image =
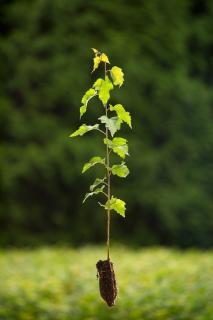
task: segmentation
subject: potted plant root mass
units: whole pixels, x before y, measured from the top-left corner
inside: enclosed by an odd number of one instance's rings
[[[125,123],[132,129],[130,113],[120,104],[111,105],[109,102],[111,91],[116,87],[121,87],[124,81],[124,74],[121,68],[115,66],[111,66],[109,59],[107,55],[93,48],[94,55],[93,62],[93,72],[98,69],[103,70],[103,76],[97,79],[92,86],[86,92],[82,98],[82,105],[80,108],[80,120],[87,111],[91,100],[95,97],[99,99],[103,108],[103,115],[98,118],[98,123],[90,125],[88,124],[82,124],[75,132],[70,135],[71,138],[82,136],[91,131],[95,131],[102,136],[105,152],[102,156],[98,155],[94,155],[88,162],[83,165],[82,174],[97,164],[104,166],[105,176],[96,179],[89,188],[89,192],[84,196],[83,203],[90,197],[94,195],[101,195],[106,198],[104,202],[98,202],[101,207],[105,210],[107,218],[106,227],[106,248],[107,253],[106,260],[99,260],[96,265],[99,282],[99,287],[101,296],[105,301],[109,307],[114,305],[117,294],[117,288],[115,274],[113,268],[113,264],[110,258],[110,221],[111,213],[115,212],[125,218],[125,202],[111,194],[111,175],[116,176],[121,178],[125,178],[129,174],[129,170],[124,160],[128,154],[128,143],[126,139],[117,134],[121,127]],[[112,165],[110,157],[112,153],[116,155],[120,161]]]

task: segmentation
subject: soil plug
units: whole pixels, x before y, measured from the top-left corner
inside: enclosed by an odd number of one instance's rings
[[[109,307],[113,306],[117,295],[117,289],[115,275],[113,268],[113,263],[108,260],[99,260],[96,265],[98,273],[99,283],[99,288],[101,297],[102,297]]]

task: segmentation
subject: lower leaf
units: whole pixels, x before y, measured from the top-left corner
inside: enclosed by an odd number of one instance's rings
[[[126,166],[124,162],[120,163],[122,164],[117,165],[113,165],[111,169],[112,174],[124,178],[129,174],[129,170],[127,166]]]
[[[86,171],[92,167],[97,164],[104,164],[105,162],[105,158],[102,158],[98,156],[94,157],[93,157],[88,161],[90,162],[85,163],[82,170],[82,173],[86,172]]]
[[[112,196],[110,200],[107,201],[105,205],[105,209],[117,211],[116,212],[119,214],[124,217],[125,217],[126,203],[124,201],[113,196]]]
[[[103,185],[100,187],[95,189],[93,192],[87,193],[86,194],[83,200],[83,203],[90,197],[97,194],[102,193],[103,193],[103,189],[105,188],[105,185]]]

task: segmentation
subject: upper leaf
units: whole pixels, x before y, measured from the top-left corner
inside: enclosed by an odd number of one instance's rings
[[[111,75],[114,85],[119,85],[119,87],[123,84],[124,80],[124,74],[121,68],[117,67],[118,66],[113,66],[110,71]]]
[[[90,89],[86,91],[86,92],[82,98],[81,102],[82,102],[83,105],[80,108],[80,118],[81,118],[83,114],[87,111],[87,105],[90,99],[96,95],[97,94],[95,90],[92,88],[90,88]]]
[[[111,169],[112,174],[124,178],[129,174],[129,170],[127,166],[126,166],[124,162],[120,163],[122,164],[117,165],[113,165]]]
[[[92,49],[95,54],[95,57],[93,59],[93,68],[92,72],[94,72],[99,66],[100,62],[108,63],[108,64],[110,63],[108,57],[105,53],[100,53],[97,49],[93,48]]]
[[[87,170],[97,164],[103,164],[105,163],[105,159],[98,156],[94,157],[93,157],[88,161],[90,162],[85,163],[82,170],[82,173],[86,172]]]
[[[104,143],[108,145],[113,151],[114,152],[120,156],[121,158],[125,158],[126,155],[130,155],[128,153],[128,149],[127,140],[124,138],[118,137],[116,137],[111,140],[109,139],[104,138]]]
[[[118,117],[121,121],[125,122],[130,126],[128,127],[132,128],[131,121],[131,116],[129,112],[127,112],[121,104],[117,104],[113,107],[114,106],[110,105],[110,109],[111,111],[115,111],[116,112]]]
[[[104,81],[102,78],[102,80],[99,91],[99,99],[102,101],[103,105],[106,105],[110,97],[110,92],[113,88],[113,84],[112,83],[108,77],[109,76],[106,76]]]
[[[92,126],[90,125],[82,124],[78,129],[69,136],[70,137],[82,136],[83,135],[87,132],[93,130],[97,130],[99,128],[99,124],[96,124]]]
[[[111,136],[114,136],[115,132],[120,129],[120,126],[121,122],[119,118],[118,117],[114,117],[108,118],[108,117],[104,115],[100,117],[99,118],[102,124],[103,122],[109,130],[111,134]]]
[[[109,64],[110,63],[109,60],[108,56],[104,53],[102,53],[100,57],[101,57],[101,61],[104,62],[108,63]]]
[[[95,54],[98,54],[99,52],[97,49],[93,48],[91,48]]]
[[[100,56],[96,55],[93,59],[93,68],[92,72],[94,72],[98,67],[101,61],[101,60]]]
[[[125,205],[126,205],[124,201],[113,196],[112,195],[111,199],[106,202],[105,207],[105,208],[110,210],[114,210],[122,216],[125,217],[125,212],[126,208]]]
[[[105,188],[105,185],[103,185],[100,187],[95,189],[93,192],[87,193],[86,194],[83,200],[83,204],[87,199],[88,198],[91,196],[95,195],[99,193],[103,193],[103,189]]]

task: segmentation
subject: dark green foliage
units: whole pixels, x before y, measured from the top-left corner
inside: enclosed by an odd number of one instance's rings
[[[0,226],[1,242],[29,242],[28,234],[33,234],[36,239],[50,233],[50,240],[59,238],[63,232],[74,243],[103,240],[103,232],[99,227],[105,217],[101,209],[94,209],[94,200],[88,200],[87,206],[81,208],[81,196],[87,189],[87,185],[93,182],[93,176],[88,173],[87,178],[79,180],[80,164],[94,155],[94,146],[97,146],[97,154],[101,154],[101,143],[88,136],[70,148],[68,134],[76,128],[81,97],[90,82],[90,69],[87,62],[91,57],[89,47],[96,47],[108,53],[112,60],[123,68],[125,75],[125,90],[117,91],[114,104],[120,102],[130,110],[133,118],[134,130],[125,132],[131,146],[129,164],[131,174],[123,186],[114,180],[114,192],[128,201],[128,217],[123,225],[115,216],[113,236],[139,244],[158,243],[209,247],[212,243],[213,218],[213,204],[211,194],[212,179],[213,141],[212,112],[211,107],[213,99],[212,87],[213,61],[212,19],[213,1],[180,1],[176,0],[120,1],[51,0],[21,1],[1,1],[0,68]],[[91,109],[92,116],[85,116],[89,123],[98,112]]]

